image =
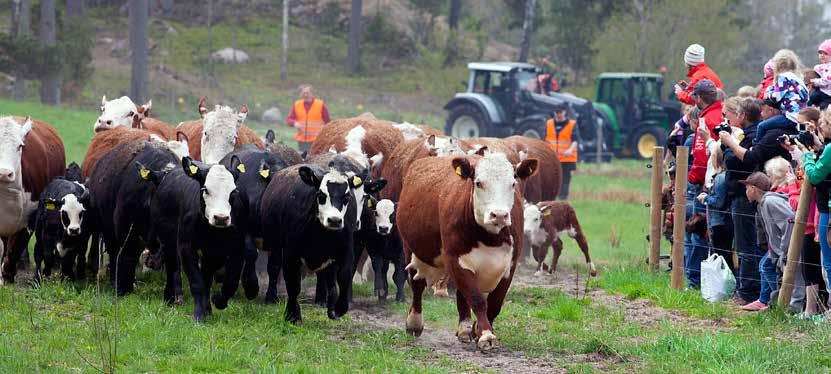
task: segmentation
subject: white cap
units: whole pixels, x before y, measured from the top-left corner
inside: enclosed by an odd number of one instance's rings
[[[684,56],[684,60],[687,65],[694,66],[704,62],[705,58],[705,48],[698,44],[691,44],[686,50]]]

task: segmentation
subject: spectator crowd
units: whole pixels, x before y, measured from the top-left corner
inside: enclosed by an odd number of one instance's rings
[[[698,289],[701,283],[701,264],[712,252],[723,256],[736,278],[737,288],[733,301],[746,311],[765,311],[776,300],[786,262],[795,260],[798,266],[792,297],[787,308],[808,317],[822,315],[828,308],[827,276],[831,273],[831,247],[829,235],[829,196],[831,189],[831,107],[831,39],[822,42],[817,49],[818,63],[806,68],[793,50],[779,50],[762,68],[763,77],[758,87],[744,86],[733,96],[727,95],[717,74],[706,63],[705,47],[697,44],[690,45],[684,55],[689,79],[674,86],[676,96],[684,105],[683,118],[678,121],[668,136],[667,171],[672,182],[664,188],[666,234],[674,219],[671,208],[678,146],[687,146],[689,150],[686,197],[684,252],[684,272],[689,289]],[[794,225],[800,192],[806,180],[812,189],[804,237],[798,239],[802,244],[801,259],[788,258],[788,249]]]

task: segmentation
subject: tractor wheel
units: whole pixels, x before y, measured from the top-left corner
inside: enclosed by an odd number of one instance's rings
[[[450,136],[461,139],[488,136],[490,135],[489,126],[489,122],[484,115],[476,108],[470,105],[460,105],[451,110],[447,122],[445,132]]]
[[[630,137],[630,147],[632,156],[639,159],[647,159],[653,156],[655,146],[661,146],[665,144],[666,140],[666,135],[664,129],[652,126],[654,127],[643,127],[636,130]]]
[[[515,134],[531,138],[543,140],[545,139],[545,124],[541,122],[525,122],[518,129]]]

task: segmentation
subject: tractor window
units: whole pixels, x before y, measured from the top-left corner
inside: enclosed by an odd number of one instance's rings
[[[628,101],[628,95],[627,90],[624,84],[624,80],[618,79],[607,79],[601,82],[601,85],[597,100],[604,103],[611,104],[622,104]]]
[[[475,74],[473,92],[488,95],[492,95],[496,93],[505,92],[509,91],[509,82],[506,76],[506,73],[496,72],[480,71]]]
[[[634,92],[636,98],[642,101],[652,103],[660,103],[660,87],[657,81],[653,80],[643,79],[636,84]]]
[[[516,72],[515,76],[518,84],[518,89],[534,92],[538,91],[537,83],[538,85],[536,72],[530,71],[522,70]]]
[[[477,71],[474,80],[473,92],[478,93],[487,94],[490,89],[490,72]]]

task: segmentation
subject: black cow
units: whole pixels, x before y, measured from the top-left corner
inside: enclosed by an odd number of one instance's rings
[[[56,253],[61,260],[61,271],[63,276],[71,280],[78,278],[83,279],[85,274],[85,258],[89,235],[88,223],[84,219],[84,214],[89,208],[89,190],[79,182],[69,180],[64,177],[57,177],[45,188],[40,197],[36,212],[32,217],[33,222],[29,225],[35,233],[36,241],[34,248],[35,268],[37,277],[41,277],[41,265],[44,265],[42,275],[49,277],[54,266]],[[77,270],[73,269],[77,261]],[[75,171],[70,169],[68,175]]]
[[[164,298],[167,303],[175,303],[181,294],[180,262],[188,279],[195,306],[193,317],[196,321],[203,321],[211,312],[210,292],[215,272],[225,266],[225,275],[221,293],[213,295],[214,306],[221,310],[227,308],[227,302],[237,290],[244,256],[244,228],[234,226],[239,222],[245,222],[248,214],[236,189],[236,181],[245,170],[238,157],[231,157],[230,169],[220,165],[207,165],[185,156],[182,160],[181,167],[167,173],[151,170],[140,164],[135,170],[136,174],[143,175],[159,185],[150,205],[150,212],[153,217],[152,234],[159,242],[167,276]]]
[[[371,262],[375,276],[374,285],[376,294],[380,300],[385,300],[388,294],[388,288],[387,273],[391,262],[394,267],[393,280],[397,288],[396,301],[405,302],[404,286],[407,279],[402,242],[395,225],[395,205],[392,201],[387,199],[379,200],[373,196],[369,196],[362,217],[362,228],[359,233],[361,248],[356,248],[356,251],[366,250]]]
[[[110,280],[119,296],[133,291],[135,276],[135,271],[142,248],[142,238],[147,243],[150,220],[150,201],[156,189],[155,183],[146,183],[150,175],[137,172],[135,164],[141,164],[152,170],[171,170],[179,164],[179,160],[165,144],[141,140],[121,144],[105,154],[96,164],[87,182],[91,197],[90,224],[94,236],[100,235],[110,259],[109,264]],[[89,262],[96,272],[100,253],[98,238],[94,238]]]
[[[360,177],[350,177],[336,169],[333,160],[327,168],[311,164],[295,165],[279,171],[270,182],[262,198],[263,249],[272,253],[270,259],[281,259],[282,270],[288,296],[285,319],[294,323],[302,321],[298,298],[303,267],[317,274],[327,292],[327,316],[332,319],[336,319],[348,312],[353,262],[353,238],[356,222],[354,190],[361,184]],[[269,276],[273,277],[280,269],[271,268],[278,261],[269,261]],[[276,279],[269,279],[269,289],[271,293],[272,282],[276,284]]]

